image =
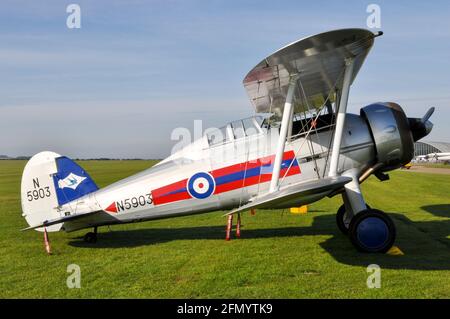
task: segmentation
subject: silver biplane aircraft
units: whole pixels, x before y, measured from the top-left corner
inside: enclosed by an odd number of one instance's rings
[[[232,122],[215,131],[210,131],[201,138],[186,146],[151,168],[101,189],[97,187],[87,172],[70,159],[53,152],[41,152],[31,158],[24,169],[21,186],[22,210],[30,229],[42,231],[47,241],[47,232],[64,230],[68,232],[91,227],[95,230],[84,235],[87,242],[95,242],[98,226],[173,217],[222,210],[228,211],[228,236],[233,215],[256,209],[278,209],[308,204],[329,196],[341,195],[344,203],[337,211],[337,227],[348,236],[355,247],[363,252],[386,252],[393,245],[396,234],[395,225],[386,213],[366,206],[359,185],[372,174],[381,180],[388,178],[385,172],[398,168],[412,159],[414,142],[429,134],[433,126],[429,119],[434,109],[430,109],[423,118],[408,118],[398,104],[390,102],[375,103],[361,108],[360,114],[346,114],[349,89],[379,33],[375,33],[362,29],[341,29],[308,37],[287,45],[264,59],[251,70],[244,79],[243,84],[255,109],[256,116]]]

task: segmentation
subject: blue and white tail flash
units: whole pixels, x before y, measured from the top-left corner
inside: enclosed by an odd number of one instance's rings
[[[87,172],[83,170],[80,166],[67,157],[61,156],[63,157],[56,158],[57,172],[53,177],[58,203],[60,206],[99,189]]]

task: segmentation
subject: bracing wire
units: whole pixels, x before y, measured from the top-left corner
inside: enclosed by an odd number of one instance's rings
[[[316,116],[308,119],[306,125],[307,127],[314,117],[314,121],[317,121],[318,118],[325,105],[330,98],[333,92],[331,89],[328,94],[326,99],[319,109]],[[311,124],[305,136],[303,141],[298,148],[294,154],[294,159],[295,159],[302,148],[313,128]],[[294,162],[294,160],[292,160],[289,165],[281,180],[279,184],[279,186],[281,186],[285,179],[287,174],[291,168]],[[343,75],[343,73],[345,69],[345,66],[341,71],[336,80],[333,87],[335,87],[339,80]]]

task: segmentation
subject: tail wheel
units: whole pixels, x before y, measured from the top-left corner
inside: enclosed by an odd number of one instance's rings
[[[351,221],[349,227],[349,236],[352,243],[359,251],[373,253],[385,253],[391,248],[395,241],[396,233],[396,228],[391,218],[382,211],[374,209],[367,209],[355,215]]]
[[[89,232],[85,234],[84,238],[83,238],[86,243],[96,243],[97,241],[97,234],[94,232]]]
[[[336,222],[339,229],[344,235],[348,235],[349,227],[351,219],[346,213],[346,209],[344,204],[342,204],[339,208],[336,215]],[[370,209],[370,206],[366,204],[367,208]]]

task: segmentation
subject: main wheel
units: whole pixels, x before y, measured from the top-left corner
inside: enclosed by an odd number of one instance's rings
[[[391,218],[382,211],[374,209],[367,209],[355,215],[351,221],[349,227],[349,236],[352,243],[359,251],[374,253],[385,253],[391,248],[395,241],[396,233],[396,228]]]
[[[95,233],[93,232],[90,232],[86,233],[84,237],[84,241],[88,243],[95,243],[97,241],[97,237]]]
[[[350,220],[347,215],[346,212],[345,204],[342,204],[339,208],[336,215],[336,222],[339,229],[344,235],[347,235],[348,233],[350,222]],[[367,208],[370,209],[370,206],[366,204]]]

